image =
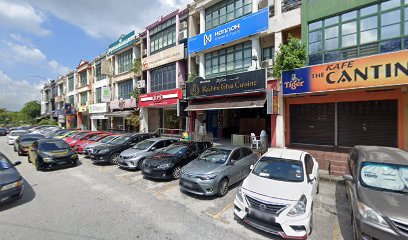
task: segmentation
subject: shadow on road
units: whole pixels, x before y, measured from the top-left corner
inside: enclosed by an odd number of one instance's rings
[[[24,181],[24,189],[23,194],[21,198],[11,202],[5,203],[4,205],[0,205],[0,212],[5,211],[12,208],[25,204],[31,201],[35,198],[35,194],[36,195],[34,190],[30,184],[25,178]]]
[[[345,181],[339,181],[336,185],[336,207],[338,219],[341,235],[342,235],[344,240],[351,240],[353,239],[352,235],[351,220],[351,213],[349,203],[347,198],[346,197]]]

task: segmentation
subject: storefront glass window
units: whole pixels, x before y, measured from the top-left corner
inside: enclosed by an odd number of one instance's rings
[[[164,91],[164,90],[175,89],[176,87],[176,65],[174,64],[170,64],[172,65],[169,65],[157,68],[151,71],[151,92]]]
[[[117,56],[118,69],[118,73],[121,73],[126,72],[131,70],[133,62],[132,59],[133,50],[131,49],[128,50],[122,53]]]
[[[252,13],[252,0],[225,0],[227,1],[222,1],[210,7],[205,10],[205,21],[206,19],[205,27],[206,31],[233,20],[248,14]]]
[[[163,110],[163,120],[164,128],[173,129],[178,129],[179,127],[179,120],[177,116],[177,111],[175,110]]]
[[[95,101],[96,103],[100,103],[102,102],[101,99],[101,88],[96,88],[95,95]]]
[[[73,91],[74,89],[74,75],[72,74],[68,76],[68,89],[69,91]]]
[[[130,99],[130,94],[132,93],[133,89],[133,80],[125,80],[127,81],[119,82],[118,85],[118,98],[121,99]]]

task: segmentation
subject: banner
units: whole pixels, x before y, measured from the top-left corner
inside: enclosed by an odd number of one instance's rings
[[[158,53],[152,55],[143,59],[142,62],[142,70],[147,70],[153,68],[170,63],[183,59],[184,59],[184,44],[180,44],[180,45],[169,48]]]
[[[355,59],[336,62],[303,68],[282,72],[282,79],[283,83],[282,86],[284,95],[342,90],[376,87],[399,85],[408,84],[408,49],[402,51],[372,56]]]
[[[110,102],[111,96],[111,92],[110,87],[101,87],[101,101],[104,102]]]
[[[241,38],[247,37],[249,36],[268,29],[269,15],[268,8],[264,8],[257,12],[244,16],[203,33],[188,39],[188,54],[195,53],[231,42]]]
[[[186,90],[186,94],[187,98],[200,98],[216,96],[220,96],[234,94],[265,91],[266,77],[266,69],[260,69],[258,70],[245,72],[241,73],[233,74],[222,77],[212,78],[208,79],[204,79],[200,77],[195,78],[193,82],[187,82]]]

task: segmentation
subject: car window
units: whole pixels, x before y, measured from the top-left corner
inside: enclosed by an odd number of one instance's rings
[[[197,151],[197,147],[196,144],[192,144],[188,147],[187,154],[188,155],[192,154]]]
[[[246,148],[241,148],[240,151],[240,159],[244,158],[252,154],[252,151],[250,149]]]
[[[313,167],[314,165],[312,157],[308,154],[306,154],[305,157],[305,161],[306,173],[308,174],[312,174],[313,170]]]
[[[208,147],[206,143],[204,142],[198,142],[197,145],[198,145],[198,149],[199,151],[203,151],[207,149]]]
[[[129,141],[129,143],[137,143],[141,141],[141,137],[139,136],[134,136],[136,137],[132,137]]]
[[[252,172],[254,174],[261,177],[282,181],[295,182],[303,182],[304,178],[303,171],[303,163],[299,160],[285,159],[281,158],[269,157],[262,157],[256,164]]]
[[[165,147],[169,146],[170,145],[175,142],[177,141],[175,140],[165,140],[164,143]]]
[[[156,149],[160,149],[166,146],[165,143],[167,142],[163,141],[161,141],[157,142],[154,146]]]
[[[11,168],[12,168],[13,164],[12,166],[11,162],[4,158],[5,157],[0,156],[0,170],[5,170]]]
[[[237,150],[234,150],[230,157],[231,161],[236,161],[240,160],[240,154],[241,156],[240,149],[235,149]]]

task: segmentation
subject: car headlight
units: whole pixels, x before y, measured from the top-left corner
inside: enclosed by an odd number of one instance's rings
[[[171,164],[172,163],[165,163],[167,164],[162,164],[156,167],[156,169],[166,169],[170,168]]]
[[[98,153],[100,154],[104,154],[109,152],[109,149],[101,149],[103,150],[99,150]]]
[[[14,182],[3,186],[3,187],[0,188],[0,191],[4,191],[14,188],[18,187],[23,185],[23,180],[19,180],[19,181]]]
[[[53,161],[53,159],[49,157],[45,157],[44,159],[43,157],[43,162],[48,163]]]
[[[209,175],[205,175],[199,176],[197,177],[202,180],[206,180],[215,179],[217,175],[213,174]]]
[[[77,158],[79,156],[77,154],[73,154],[72,153],[71,158]]]
[[[366,205],[362,203],[357,201],[357,208],[363,220],[365,220],[372,223],[384,226],[388,226],[387,222],[385,221],[381,215],[371,208]]]
[[[239,200],[239,201],[243,202],[243,197],[242,188],[240,187],[238,187],[238,190],[236,196]]]
[[[305,214],[306,210],[307,202],[306,196],[304,195],[303,194],[296,204],[287,215],[290,216],[294,217],[295,216],[299,216]]]

